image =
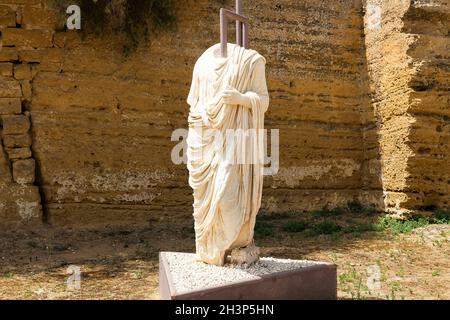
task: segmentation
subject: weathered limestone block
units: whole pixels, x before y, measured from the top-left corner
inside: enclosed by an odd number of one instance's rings
[[[0,98],[0,115],[9,114],[16,114],[21,113],[21,102],[20,98]]]
[[[20,134],[16,135],[4,135],[3,138],[3,143],[5,147],[10,148],[19,148],[30,147],[32,142],[29,134]]]
[[[434,1],[429,0],[413,1],[403,1],[397,0],[387,1],[369,0],[368,3],[382,6],[382,23],[380,29],[366,32],[366,46],[369,74],[373,83],[375,98],[374,108],[379,117],[379,140],[381,152],[383,186],[385,197],[386,210],[393,213],[406,214],[418,210],[430,211],[438,207],[448,207],[449,182],[448,167],[448,157],[449,153],[446,125],[446,118],[450,115],[448,106],[450,101],[448,90],[450,85],[449,58],[450,42],[448,36],[450,28],[448,0]]]
[[[0,198],[16,203],[16,199],[20,196],[24,201],[31,202],[36,202],[40,203],[41,196],[40,198],[39,190],[37,186],[27,185],[25,186],[14,183],[10,183],[10,184],[5,186],[0,184]]]
[[[31,75],[32,79],[37,75],[40,70],[39,67],[40,64],[32,64],[31,67]]]
[[[20,199],[19,199],[17,200],[16,201],[16,205],[18,213],[21,219],[21,224],[25,223],[29,224],[30,223],[37,224],[41,221],[42,217],[42,209],[41,205],[39,201],[28,201]]]
[[[6,151],[10,160],[22,159],[26,159],[31,157],[32,155],[31,151],[29,147],[24,147],[20,148],[6,148]]]
[[[32,79],[32,75],[31,68],[30,64],[23,63],[25,64],[15,64],[14,67],[14,77],[18,80],[30,80]]]
[[[19,185],[11,182],[4,185],[0,184],[0,229],[9,228],[14,228],[26,226],[35,226],[42,223],[42,212],[41,201],[38,187],[31,185]]]
[[[54,35],[54,43],[55,47],[62,48],[64,48],[66,41],[66,32],[56,32]]]
[[[22,92],[22,98],[26,100],[31,100],[32,96],[32,86],[30,81],[28,80],[24,80],[20,81]]]
[[[30,184],[34,183],[35,179],[35,160],[33,159],[26,159],[24,160],[20,160],[14,161],[12,166],[13,168],[13,177],[14,181],[20,184]]]
[[[420,34],[416,39],[414,45],[410,48],[409,53],[411,56],[417,59],[424,59],[428,60],[432,57],[436,57],[442,59],[450,59],[450,38],[443,36],[438,36],[427,34]]]
[[[21,5],[39,5],[41,1],[42,0],[2,0],[3,5],[4,4]]]
[[[23,14],[22,16],[22,11],[21,7],[18,7],[18,8],[16,12],[16,24],[20,25],[22,24],[22,20]]]
[[[8,98],[21,97],[22,95],[20,84],[17,80],[6,77],[0,77],[0,97]]]
[[[45,9],[37,7],[28,6],[24,6],[22,10],[22,26],[28,29],[43,29],[41,28],[53,29],[56,27],[57,21],[56,12],[52,10]]]
[[[450,108],[447,106],[450,106],[450,92],[434,91],[423,91],[419,92],[411,92],[411,112],[416,112],[418,113],[426,111],[427,113],[450,117]]]
[[[407,194],[403,191],[399,192],[395,191],[384,191],[384,199],[385,207],[386,205],[385,211],[394,215],[399,216],[405,215],[409,214],[410,210],[408,210],[405,206],[409,199]]]
[[[18,52],[16,48],[8,47],[2,47],[2,48],[0,51],[0,62],[7,61],[14,61],[18,60]]]
[[[12,180],[11,172],[8,159],[7,158],[2,146],[0,144],[0,186],[4,183],[10,183]]]
[[[20,49],[18,55],[19,59],[23,62],[35,62],[47,64],[54,63],[61,63],[64,56],[64,52],[59,48],[39,48],[35,49]]]
[[[231,254],[231,258],[230,260],[231,264],[241,265],[245,265],[249,266],[258,261],[259,259],[260,251],[259,247],[255,246],[252,242],[252,244],[247,246],[248,247],[232,249]]]
[[[4,76],[7,77],[12,76],[13,64],[9,62],[2,62],[4,63],[0,63],[0,76]]]
[[[51,47],[53,43],[53,31],[47,30],[31,30],[11,28],[7,28],[2,31],[3,46],[20,46],[27,47],[42,48]]]
[[[0,5],[0,27],[15,27],[16,25],[16,15],[14,11],[11,7],[2,5]]]
[[[3,130],[3,134],[22,134],[27,133],[30,128],[30,122],[28,117],[24,115],[3,115],[2,118]]]

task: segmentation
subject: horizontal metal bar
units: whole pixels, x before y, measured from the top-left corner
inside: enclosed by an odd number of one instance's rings
[[[222,57],[227,57],[228,30],[228,20],[235,20],[242,25],[242,36],[237,35],[237,45],[245,47],[243,48],[248,48],[248,18],[244,16],[224,8],[220,8],[220,31],[221,53]]]
[[[248,22],[248,18],[247,17],[236,13],[230,10],[223,8],[220,9],[220,12],[221,16],[223,14],[230,20],[232,19],[237,20],[243,22]]]

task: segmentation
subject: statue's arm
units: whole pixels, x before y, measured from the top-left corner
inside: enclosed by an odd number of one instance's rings
[[[191,85],[187,99],[187,103],[192,107],[194,107],[198,100],[198,88],[199,84],[198,73],[198,64],[197,62],[194,66]]]
[[[264,111],[267,110],[269,103],[269,97],[266,80],[265,67],[265,63],[264,59],[258,59],[255,63],[252,76],[252,90],[245,92],[244,94],[252,107],[250,101],[254,97],[259,99],[260,105]]]
[[[265,72],[265,63],[263,59],[258,59],[255,63],[252,75],[251,82],[251,90],[243,93],[232,87],[228,87],[223,91],[222,96],[224,103],[232,105],[240,105],[248,108],[252,107],[251,99],[258,99],[263,110],[267,109],[269,102],[269,98],[266,81]]]

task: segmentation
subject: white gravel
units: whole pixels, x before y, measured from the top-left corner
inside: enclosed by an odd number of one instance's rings
[[[269,257],[263,257],[256,263],[248,267],[227,264],[223,266],[210,265],[196,261],[195,254],[188,253],[166,252],[164,254],[168,263],[171,276],[177,293],[184,292],[242,281],[255,279],[259,279],[262,275],[291,270],[322,263],[318,262],[302,260],[280,259]]]

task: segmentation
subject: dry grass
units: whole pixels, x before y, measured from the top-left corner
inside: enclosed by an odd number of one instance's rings
[[[190,220],[179,224],[163,224],[137,228],[110,228],[98,231],[55,230],[47,227],[34,232],[21,231],[0,234],[0,299],[158,299],[158,251],[194,251],[193,231]],[[296,217],[280,217],[267,220],[266,227],[275,228],[276,232],[257,234],[257,242],[262,248],[262,255],[269,256],[332,261],[338,265],[338,296],[342,299],[450,299],[450,259],[448,241],[448,225],[430,226],[410,234],[392,235],[385,231],[352,232],[327,235],[309,235],[302,232],[282,231],[288,221],[295,221]],[[68,290],[66,283],[68,277],[67,270],[68,265],[78,265],[82,271],[81,290]],[[372,222],[374,217],[347,215],[335,219],[343,224],[361,220]],[[380,269],[379,288],[368,285],[367,280],[374,269]]]

